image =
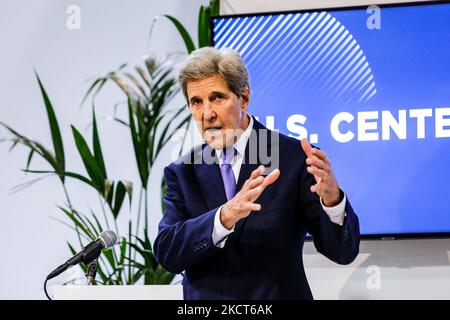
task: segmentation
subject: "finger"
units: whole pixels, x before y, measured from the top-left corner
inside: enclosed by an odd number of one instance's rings
[[[245,198],[249,201],[253,202],[256,201],[267,186],[273,183],[277,180],[280,175],[280,170],[278,169],[274,169],[269,175],[265,177],[263,182],[261,183],[256,187],[252,189],[248,189],[245,194]]]
[[[248,211],[260,211],[261,209],[261,204],[258,203],[248,202],[241,207],[245,210]]]
[[[258,186],[264,181],[264,177],[262,176],[258,176],[258,177],[252,180],[249,180],[248,184],[247,185],[247,189],[252,189]]]
[[[319,194],[317,195],[321,195],[322,191],[322,185],[319,181],[317,184],[313,185],[310,187],[310,191]]]
[[[328,159],[326,155],[323,151],[316,148],[312,148],[311,150],[311,154],[317,157],[323,161],[327,163],[328,163]]]
[[[254,202],[261,194],[264,190],[264,187],[261,185],[257,187],[246,191],[243,196],[246,201]]]
[[[306,159],[306,163],[307,165],[314,166],[318,168],[323,170],[327,170],[329,165],[322,160],[313,155]]]
[[[316,180],[318,179],[316,178],[321,178],[321,180],[326,179],[326,178],[328,175],[327,171],[322,169],[320,169],[314,166],[308,166],[307,169],[307,171],[315,176]]]
[[[308,156],[312,155],[311,154],[311,150],[312,148],[307,139],[302,139],[301,141],[301,145],[303,150],[306,154]]]
[[[264,188],[273,183],[278,179],[280,175],[280,170],[278,169],[274,169],[269,175],[264,178],[264,180],[261,185],[264,187]]]
[[[259,176],[261,176],[264,172],[265,168],[264,165],[260,165],[258,168],[253,171],[249,179],[254,179]]]
[[[242,189],[249,189],[249,185],[251,181],[262,175],[264,173],[265,167],[262,165],[259,166],[259,167],[252,172],[250,177],[248,178],[244,184]]]
[[[318,182],[314,185],[313,185],[310,187],[311,191],[316,193],[322,196],[325,194],[331,193],[333,189],[331,184],[320,181],[320,177]]]

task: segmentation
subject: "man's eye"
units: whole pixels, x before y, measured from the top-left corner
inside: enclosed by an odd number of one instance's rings
[[[213,100],[220,100],[224,98],[222,95],[214,95],[213,98]]]

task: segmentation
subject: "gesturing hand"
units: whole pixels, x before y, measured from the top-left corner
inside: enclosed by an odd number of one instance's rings
[[[220,220],[223,226],[228,229],[231,229],[235,223],[249,215],[251,211],[257,211],[261,210],[261,205],[255,202],[259,197],[267,186],[271,184],[277,180],[280,174],[280,170],[276,169],[264,178],[262,175],[265,168],[262,164],[257,169],[253,171],[249,179],[247,179],[240,191],[222,207],[220,215]]]
[[[332,169],[331,164],[324,152],[316,148],[312,148],[308,141],[302,138],[301,143],[302,147],[307,156],[306,163],[308,165],[307,170],[309,173],[313,174],[317,183],[311,187],[311,192],[317,193],[322,199],[324,206],[331,207],[337,205],[341,201],[340,196],[340,190]]]

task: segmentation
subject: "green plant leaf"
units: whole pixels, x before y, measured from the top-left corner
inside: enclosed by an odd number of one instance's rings
[[[161,183],[161,202],[162,214],[164,214],[165,210],[165,204],[164,199],[167,192],[167,185],[163,176]]]
[[[56,173],[59,174],[63,171],[59,164],[50,151],[46,149],[43,145],[36,141],[30,139],[24,136],[9,126],[4,123],[0,121],[0,125],[7,129],[14,137],[14,145],[20,142],[23,145],[27,147],[31,150],[33,150],[49,163],[51,167],[53,167]]]
[[[113,180],[111,183],[111,188],[109,192],[105,198],[106,201],[112,212],[114,212],[113,209],[113,205],[115,190],[116,184]]]
[[[129,202],[130,208],[132,204],[133,188],[133,183],[130,181],[122,181],[125,187],[126,192],[127,192],[129,198]]]
[[[154,284],[170,284],[173,280],[175,276],[176,275],[172,273],[167,271],[160,265],[158,265],[158,266],[154,272],[155,278]]]
[[[96,237],[83,222],[77,215],[70,211],[62,207],[57,207],[62,211],[66,214],[66,215],[84,234],[85,235],[91,240],[95,240],[97,238]]]
[[[79,174],[71,172],[65,172],[57,173],[56,171],[40,170],[22,170],[25,172],[40,174],[58,174],[73,178],[83,182],[87,184],[97,190],[96,186],[87,178]]]
[[[107,175],[102,151],[99,137],[98,132],[97,123],[95,114],[95,110],[93,108],[93,142],[94,156],[100,171],[101,171],[101,176],[105,178],[106,180]]]
[[[178,31],[184,42],[188,53],[190,54],[191,52],[195,50],[195,46],[189,34],[185,28],[175,17],[168,15],[163,15],[167,18],[172,22]]]
[[[91,214],[94,219],[97,226],[98,230],[100,230],[100,231],[105,229],[101,224],[95,214],[92,210],[91,208],[90,210]]]
[[[104,197],[109,205],[112,206],[112,202],[114,193],[114,185],[115,185],[114,181],[110,180],[111,179],[106,179],[104,182],[105,186]]]
[[[129,126],[133,145],[135,156],[142,185],[146,188],[148,179],[149,172],[148,167],[148,160],[146,148],[146,139],[142,140],[141,138],[142,134],[138,134],[134,118],[134,114],[132,110],[132,106],[130,98],[128,98]],[[138,118],[142,116],[140,114],[138,111]]]
[[[128,243],[131,243],[132,229],[132,220],[130,219],[128,223]],[[132,277],[131,275],[132,271],[132,267],[130,266],[128,266],[128,283],[132,283]],[[131,258],[132,254],[131,246],[128,245],[128,257]],[[127,258],[126,255],[125,258]]]
[[[135,69],[136,71],[139,75],[146,85],[149,90],[151,86],[151,83],[150,85],[151,80],[149,76],[144,70],[144,69],[139,66],[135,66]]]
[[[168,121],[160,136],[157,146],[155,154],[153,156],[154,159],[156,159],[164,146],[165,146],[170,139],[170,135],[168,135],[170,124],[171,126],[177,117],[185,110],[184,108],[180,108],[176,114]],[[169,132],[174,132],[184,126],[191,120],[191,114],[189,113],[174,129]]]
[[[39,177],[40,178],[33,179],[17,185],[11,188],[10,194],[13,194],[21,191],[31,186],[37,182],[44,179],[49,177],[53,175],[51,174],[47,174],[47,175]]]
[[[96,227],[89,217],[82,213],[74,209],[73,210],[69,210],[67,211],[72,212],[89,231],[92,236],[96,239],[99,236],[103,229],[102,227],[98,225]],[[91,209],[91,214],[95,217]]]
[[[199,48],[205,47],[208,43],[207,38],[207,29],[205,28],[209,27],[205,24],[205,20],[207,19],[206,10],[204,6],[201,6],[199,11],[198,22],[198,44]]]
[[[94,156],[92,154],[84,138],[74,126],[71,126],[76,145],[83,162],[86,170],[94,185],[97,190],[103,197],[105,196],[104,189],[104,182],[107,177],[103,176],[102,171],[99,167]]]
[[[118,277],[114,280],[113,281],[112,278],[112,276],[118,272],[120,271],[119,267],[116,262],[115,256],[113,253],[112,248],[109,248],[102,250],[103,255],[105,256],[113,271],[108,280],[112,280],[114,284],[118,285],[122,284],[122,279],[119,277]]]
[[[8,141],[8,140],[13,142],[9,149],[8,148],[8,152],[10,152],[21,142],[19,138],[12,138],[10,139],[2,139],[2,141],[0,142]]]
[[[95,88],[97,88],[97,90],[95,94],[94,92],[93,99],[94,101],[95,97],[101,89],[104,86],[108,79],[104,77],[100,77],[94,81],[88,89],[84,97],[83,98],[81,103],[80,106],[83,106],[88,97],[89,97]]]
[[[126,190],[125,186],[122,181],[119,181],[116,186],[113,209],[112,211],[114,216],[114,219],[117,219],[119,213],[121,208],[126,194]]]
[[[209,5],[211,16],[219,16],[220,14],[220,0],[211,0]]]
[[[210,19],[211,15],[210,11],[210,7],[207,7],[205,10],[205,17],[203,21],[204,27],[204,43],[205,45],[203,46],[212,46],[212,34],[210,24]]]
[[[146,90],[142,84],[135,76],[128,72],[125,72],[124,74],[139,90],[142,96],[142,100],[145,101],[147,101],[147,94]]]
[[[124,80],[118,74],[114,73],[108,78],[111,80],[127,95],[142,98],[137,92],[134,88],[133,88]]]
[[[31,150],[27,159],[26,166],[26,170],[28,170],[30,166],[33,156],[35,152],[35,150],[31,149]]]
[[[153,78],[156,70],[157,65],[156,60],[154,57],[150,56],[144,60],[147,70],[149,73],[151,78]]]
[[[61,172],[65,170],[65,162],[64,149],[61,135],[58,122],[52,105],[44,87],[36,71],[35,72],[36,78],[37,78],[46,109],[50,127],[53,144],[56,160],[58,164]],[[64,183],[64,176],[61,177],[61,179]]]
[[[120,252],[119,265],[123,265],[125,260],[126,255],[127,243],[127,239],[124,237],[122,237],[122,239],[120,247]]]

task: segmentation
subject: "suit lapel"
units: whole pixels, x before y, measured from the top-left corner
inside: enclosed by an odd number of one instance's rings
[[[236,192],[242,189],[242,187],[245,182],[250,176],[252,172],[259,166],[259,159],[256,158],[257,154],[253,154],[257,151],[254,144],[257,140],[257,136],[256,131],[252,130],[252,132],[249,138],[245,149],[244,158],[241,167],[238,179],[236,188]]]
[[[256,170],[261,163],[260,158],[260,152],[259,148],[260,144],[260,134],[267,134],[267,129],[253,117],[254,122],[253,129],[249,138],[246,146],[244,158],[241,168],[237,184],[236,193],[240,190],[245,182],[250,176],[253,171]],[[271,140],[267,138],[267,144],[269,155],[270,153],[270,144]],[[262,129],[266,129],[266,130],[259,131]]]
[[[214,159],[215,155],[215,151],[209,146],[206,143],[195,156],[194,161],[194,170],[197,178],[208,210],[221,206],[227,201],[219,166],[217,163],[211,163],[210,159]],[[205,159],[207,160],[205,164]]]
[[[250,177],[252,172],[257,169],[262,162],[260,160],[260,152],[259,148],[260,144],[260,134],[266,134],[267,136],[268,131],[265,127],[254,118],[254,122],[253,129],[246,146],[244,159],[241,168],[236,189],[236,192],[240,191],[242,187],[246,180]],[[231,236],[231,238],[239,239],[247,221],[251,215],[250,215],[243,219],[238,221],[235,226],[235,232]],[[271,151],[271,141],[268,137],[267,141],[268,155]]]

